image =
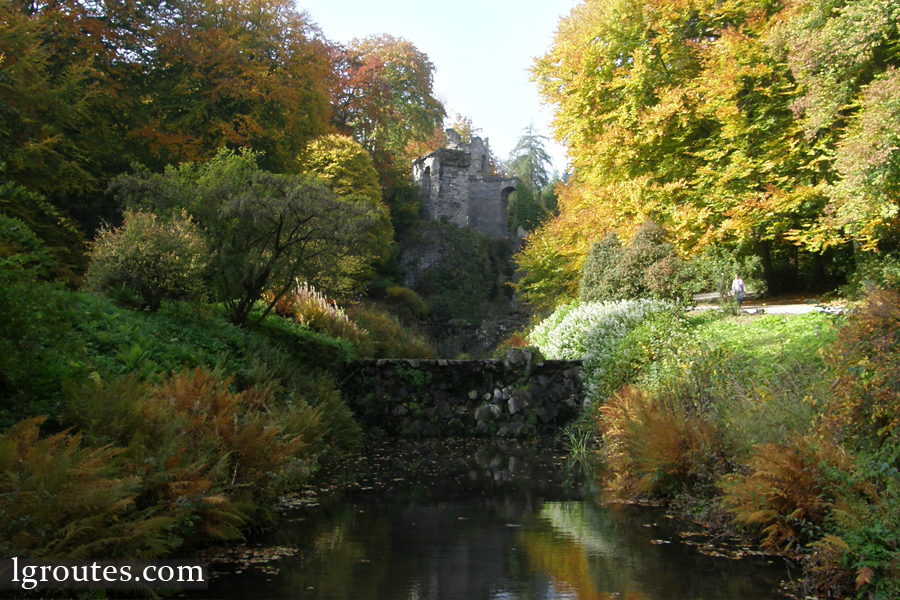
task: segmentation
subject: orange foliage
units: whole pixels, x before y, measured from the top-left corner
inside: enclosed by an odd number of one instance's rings
[[[748,465],[751,472],[747,475],[732,475],[725,478],[722,484],[725,503],[738,522],[748,526],[760,528],[764,536],[763,546],[775,550],[787,550],[806,539],[809,534],[801,528],[821,525],[834,505],[834,491],[830,490],[826,469],[837,469],[847,473],[853,470],[852,459],[842,449],[827,441],[806,437],[795,437],[789,446],[771,443],[758,446]]]
[[[611,472],[610,488],[614,493],[626,495],[668,495],[685,486],[693,485],[713,471],[721,456],[718,437],[712,425],[700,417],[688,418],[683,410],[675,404],[651,396],[644,390],[626,386],[598,409],[597,427],[603,438],[607,464]]]

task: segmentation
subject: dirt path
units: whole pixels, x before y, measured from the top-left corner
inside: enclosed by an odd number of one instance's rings
[[[796,294],[769,298],[757,299],[746,299],[742,306],[742,310],[750,314],[762,313],[769,314],[803,314],[816,311],[825,312],[840,312],[845,307],[831,304],[822,304],[820,296]],[[694,298],[697,303],[696,309],[701,310],[714,309],[719,307],[717,293],[695,294]]]

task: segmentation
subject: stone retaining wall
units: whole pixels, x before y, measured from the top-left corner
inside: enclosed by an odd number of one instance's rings
[[[581,383],[581,361],[550,360],[535,363],[530,351],[511,350],[505,360],[366,360],[353,362],[343,386],[355,414],[370,432],[380,431],[388,435],[434,437],[489,435],[518,437],[552,433],[577,417],[584,398]]]

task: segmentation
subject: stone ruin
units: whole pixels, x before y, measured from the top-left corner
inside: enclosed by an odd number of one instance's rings
[[[490,237],[504,239],[509,239],[507,208],[509,194],[515,190],[518,179],[491,175],[490,170],[488,141],[475,136],[469,144],[463,144],[459,135],[454,129],[447,129],[447,146],[418,159],[412,165],[413,183],[419,186],[422,200],[425,220],[446,220],[460,227],[470,227]]]

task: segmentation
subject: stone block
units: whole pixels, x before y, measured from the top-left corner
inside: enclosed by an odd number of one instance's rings
[[[499,428],[498,432],[498,436],[505,437],[521,437],[525,424],[521,422],[512,422],[510,423],[502,423]]]

